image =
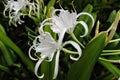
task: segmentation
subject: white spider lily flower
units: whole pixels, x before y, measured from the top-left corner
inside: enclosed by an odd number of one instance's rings
[[[35,66],[35,75],[39,78],[43,78],[44,76],[44,75],[43,73],[40,77],[38,74],[38,71],[39,67],[43,60],[45,60],[49,62],[52,61],[53,57],[55,54],[56,52],[55,65],[55,66],[53,78],[54,79],[56,78],[58,73],[59,61],[60,51],[62,50],[63,46],[68,45],[66,44],[71,44],[77,51],[78,56],[79,57],[75,58],[70,55],[70,59],[75,60],[75,61],[79,59],[81,55],[82,52],[80,46],[76,43],[73,41],[67,41],[62,45],[61,41],[58,40],[58,42],[55,41],[50,34],[51,33],[45,32],[40,32],[40,35],[36,37],[34,41],[33,40],[33,45],[30,47],[29,52],[29,56],[31,59],[36,61],[37,59],[38,61]],[[32,49],[35,50],[36,53],[40,53],[39,57],[38,55],[37,58],[32,57],[31,52],[33,51],[31,51]],[[59,38],[61,38],[60,36]]]
[[[50,34],[51,33],[46,32],[42,34],[41,34],[35,38],[35,40],[33,42],[33,46],[30,47],[29,52],[29,57],[33,60],[39,60],[37,58],[33,58],[31,55],[31,50],[34,49],[36,53],[41,52],[41,56],[40,54],[41,57],[45,55],[47,58],[48,56],[48,60],[51,61],[51,59],[52,59],[55,52],[57,48],[57,44]]]
[[[52,14],[52,17],[44,20],[41,24],[41,26],[40,30],[44,27],[42,26],[49,25],[50,25],[52,30],[54,30],[52,31],[59,34],[63,32],[62,31],[66,30],[64,31],[69,33],[73,32],[77,24],[81,24],[84,28],[85,29],[85,33],[79,37],[83,37],[86,36],[88,32],[88,28],[87,24],[83,21],[79,21],[77,20],[80,16],[85,15],[89,16],[91,18],[92,22],[92,26],[93,26],[95,22],[93,16],[90,14],[86,12],[82,12],[78,14],[74,12],[72,13],[68,12],[68,10],[59,9],[55,9]],[[57,16],[56,12],[60,12]]]
[[[80,17],[82,15],[87,15],[91,18],[93,23],[92,22],[92,27],[94,24],[94,20],[92,16],[93,15],[91,15],[88,13],[84,12],[80,13],[77,15],[77,13],[71,13],[66,10],[61,9],[57,9],[53,11],[52,16],[51,18],[48,18],[44,20],[41,24],[40,28],[39,29],[39,33],[42,34],[40,33],[45,33],[43,27],[47,25],[51,25],[50,26],[53,31],[53,32],[58,33],[58,37],[59,37],[57,44],[57,46],[53,45],[55,46],[54,49],[57,49],[53,51],[53,49],[51,50],[55,53],[56,52],[55,68],[53,78],[54,80],[57,76],[58,72],[59,60],[60,52],[62,49],[64,45],[71,44],[77,51],[79,56],[76,58],[74,58],[74,57],[70,55],[70,59],[75,60],[75,61],[79,59],[81,55],[82,51],[79,45],[73,41],[66,41],[62,46],[63,39],[66,32],[73,32],[76,25],[79,24],[83,25],[83,26],[85,29],[85,33],[81,36],[79,37],[83,37],[86,36],[88,32],[88,28],[87,24],[83,21],[77,21],[78,17]],[[37,74],[37,72],[36,72],[38,69],[41,63],[46,56],[45,55],[46,55],[48,56],[47,57],[51,55],[48,55],[49,53],[49,50],[48,53],[48,54],[46,52],[44,56],[43,54],[43,59],[39,60],[35,67],[35,74]],[[44,50],[46,51],[51,49],[49,48],[50,49],[44,49],[43,45],[42,47],[36,47],[36,48],[34,47],[37,52],[41,52],[43,50],[44,52]],[[60,12],[59,15],[55,15],[55,14],[58,10]],[[43,75],[39,77],[39,78],[43,77]],[[55,54],[51,53],[52,56]],[[43,43],[41,41],[41,43],[39,45]],[[51,44],[47,46],[47,47],[51,45]],[[46,39],[49,40],[51,39]]]
[[[40,76],[38,74],[38,70],[40,65],[44,59],[49,58],[46,60],[50,62],[51,61],[52,61],[54,55],[57,49],[57,44],[50,34],[51,33],[46,32],[42,34],[41,34],[35,38],[35,40],[33,42],[33,46],[31,46],[31,48],[29,50],[29,57],[33,60],[38,60],[37,64],[36,62],[35,71],[35,75],[39,78],[43,78],[44,76],[44,74]],[[36,58],[32,57],[31,52],[32,49],[34,49],[36,53],[40,53],[39,58]]]
[[[52,13],[52,14],[51,18],[48,18],[44,20],[41,24],[41,26],[39,30],[40,31],[38,32],[43,31],[43,27],[47,25],[50,25],[51,29],[54,31],[52,32],[58,33],[59,36],[58,45],[61,45],[62,42],[65,34],[66,32],[70,34],[72,33],[73,35],[73,32],[77,24],[81,24],[84,28],[85,30],[84,34],[79,37],[83,37],[86,36],[88,32],[88,28],[87,24],[83,21],[82,20],[80,21],[77,20],[80,16],[85,15],[89,16],[91,18],[92,22],[92,27],[94,24],[94,19],[92,15],[86,12],[82,12],[78,14],[73,12],[73,13],[68,12],[68,10],[60,9],[55,9]],[[57,16],[56,12],[60,12]]]
[[[23,13],[23,10],[24,12],[26,8],[29,7],[29,14],[30,16],[31,11],[34,10],[35,12],[35,4],[30,2],[26,0],[16,0],[18,1],[11,0],[7,0],[6,3],[5,5],[4,3],[5,7],[5,8],[3,12],[4,16],[7,16],[8,15],[10,19],[9,22],[9,26],[11,23],[14,24],[16,26],[18,25],[16,24],[18,21],[18,24],[21,24],[25,21],[21,20],[21,18],[19,17],[27,15],[28,13]]]
[[[4,14],[6,17],[6,13],[9,12],[9,19],[10,17],[9,24],[13,23],[16,27],[16,22],[18,22],[20,24],[24,22],[24,21],[20,19],[21,15],[23,15],[23,14],[19,12],[24,9],[25,9],[26,5],[25,1],[21,0],[16,1],[12,0],[8,0],[6,5],[5,6]]]

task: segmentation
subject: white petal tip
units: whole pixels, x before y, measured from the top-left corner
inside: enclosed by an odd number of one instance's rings
[[[80,56],[76,58],[75,58],[70,55],[70,59],[75,61],[79,60]]]
[[[81,37],[85,37],[87,35],[81,35],[83,36],[79,36]]]
[[[36,75],[37,77],[42,79],[44,76],[44,74],[40,75],[42,76]]]

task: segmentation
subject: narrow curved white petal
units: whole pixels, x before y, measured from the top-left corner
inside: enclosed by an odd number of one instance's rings
[[[43,21],[42,22],[40,25],[42,26],[43,25],[47,22],[50,22],[48,21],[52,20],[52,18],[48,18]],[[40,26],[40,28],[41,28],[41,27]]]
[[[77,18],[81,16],[82,15],[86,15],[90,17],[92,21],[92,25],[93,27],[95,22],[93,17],[90,13],[84,12],[82,12],[78,14],[77,17]]]
[[[88,32],[88,28],[87,24],[83,21],[76,22],[76,25],[79,24],[81,24],[83,26],[85,31],[83,35],[79,36],[82,37],[86,36]]]
[[[56,13],[57,12],[65,11],[62,9],[55,9],[52,13],[52,17],[57,15],[55,15]]]
[[[28,54],[30,59],[35,61],[39,59],[32,57],[31,52],[31,50],[35,47],[33,46],[32,45],[29,49],[29,50]]]
[[[42,76],[38,75],[38,70],[40,66],[40,65],[44,59],[46,57],[42,57],[44,58],[39,59],[35,66],[35,75],[39,78],[43,78],[44,76],[44,74],[40,75]]]
[[[53,18],[49,18],[45,19],[40,25],[39,32],[41,35],[41,32],[44,32],[43,28],[46,26],[51,26],[55,24],[53,23],[52,22]]]
[[[64,28],[63,32],[62,30],[60,35],[59,33],[58,45],[58,49],[62,48],[61,47],[62,42],[66,31]]]
[[[55,62],[55,67],[54,72],[53,79],[57,79],[56,78],[58,74],[59,62],[60,50],[58,50],[56,55]]]
[[[53,16],[55,17],[45,19],[40,25],[39,32],[39,33],[44,32],[43,28],[48,25],[49,27],[50,25],[51,30],[56,33],[60,33],[62,29],[63,30],[64,29],[64,25],[63,24],[58,16]]]
[[[35,48],[36,48],[38,43],[37,42],[38,38],[39,40],[39,36],[35,37],[35,38],[33,42],[34,49]]]
[[[76,49],[78,53],[78,57],[76,58],[71,55],[70,56],[71,59],[77,61],[80,57],[82,53],[82,51],[80,47],[76,42],[72,41],[67,41],[62,45],[66,46],[64,45],[70,44]]]
[[[6,18],[7,17],[6,14],[6,12],[8,8],[6,7],[3,12],[3,14]],[[9,13],[10,15],[10,12]]]

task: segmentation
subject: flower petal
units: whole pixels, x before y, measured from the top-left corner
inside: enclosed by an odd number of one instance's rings
[[[34,47],[35,46],[31,46],[29,49],[28,56],[29,54],[30,59],[35,61],[39,59],[32,57],[31,52],[31,51]]]
[[[57,33],[61,33],[62,30],[66,29],[65,24],[64,26],[63,20],[60,20],[62,19],[58,16],[53,16],[52,19],[53,17],[52,23],[54,23],[51,27],[51,28],[53,31],[53,32]]]
[[[88,32],[88,28],[87,24],[83,21],[76,22],[76,25],[79,24],[80,24],[84,27],[85,31],[85,33],[79,37],[83,37],[86,36]]]
[[[68,44],[74,45],[73,46],[78,52],[78,57],[76,58],[72,57],[72,55],[70,55],[70,57],[71,59],[76,61],[80,58],[82,51],[80,47],[76,42],[72,41],[67,41],[62,45],[64,46]]]
[[[56,13],[57,12],[65,11],[62,9],[55,9],[52,13],[52,17],[57,15],[55,15]]]
[[[58,74],[59,61],[60,51],[61,50],[58,50],[56,56],[55,63],[55,67],[54,72],[53,79],[57,79],[56,78]]]
[[[42,57],[44,58],[39,59],[35,66],[35,75],[39,78],[43,78],[44,76],[44,75],[43,73],[40,77],[38,74],[38,70],[40,65],[44,59],[46,57]]]
[[[41,32],[44,32],[43,29],[44,26],[49,25],[50,26],[54,24],[51,22],[53,19],[54,18],[49,18],[45,19],[40,25],[39,32],[41,35]]]
[[[62,31],[61,32],[59,35],[58,45],[58,49],[62,48],[61,47],[62,42],[66,31],[66,29],[65,29]]]
[[[54,54],[56,51],[57,47],[57,43],[56,42],[52,37],[50,33],[46,32],[45,32],[43,33],[42,33],[38,36],[37,36],[33,42],[34,49],[36,52],[37,54],[39,51],[41,58],[43,56],[47,56],[48,57],[48,61],[52,61]]]
[[[81,15],[85,15],[89,16],[92,20],[92,25],[93,27],[95,22],[93,17],[90,13],[84,12],[82,12],[78,14],[77,17],[77,18],[81,16]]]

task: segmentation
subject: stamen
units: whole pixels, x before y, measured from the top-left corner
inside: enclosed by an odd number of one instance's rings
[[[75,13],[77,13],[76,9],[75,8],[73,2],[74,4],[74,0],[72,2],[72,6]]]

